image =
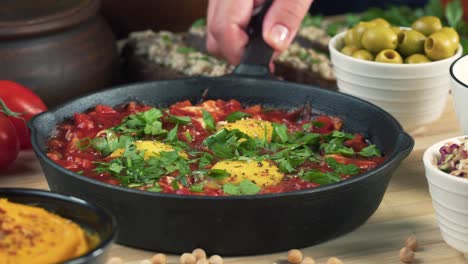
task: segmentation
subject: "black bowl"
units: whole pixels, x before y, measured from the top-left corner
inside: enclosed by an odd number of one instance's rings
[[[209,252],[226,255],[242,255],[266,253],[313,245],[349,232],[364,223],[379,206],[391,176],[402,160],[411,152],[414,142],[393,117],[380,108],[367,102],[351,96],[315,87],[271,80],[231,76],[217,78],[194,78],[181,80],[152,82],[119,87],[82,97],[35,117],[29,124],[32,132],[32,145],[38,157],[51,190],[84,198],[111,210],[117,217],[120,229],[117,242],[139,248],[176,253],[188,252],[200,246]],[[346,131],[362,133],[385,153],[387,159],[378,168],[341,182],[301,191],[277,194],[221,197],[200,197],[148,192],[111,185],[68,171],[47,157],[47,140],[58,123],[73,116],[74,112],[83,112],[98,104],[117,105],[133,100],[158,106],[165,106],[187,99],[197,102],[203,97],[204,89],[209,89],[207,99],[238,99],[241,103],[266,105],[284,108],[298,108],[308,101],[314,110],[341,117]]]
[[[97,233],[101,240],[97,247],[84,255],[64,262],[64,264],[99,263],[105,263],[107,259],[107,252],[115,239],[117,232],[117,222],[114,216],[104,209],[100,207],[78,198],[59,194],[41,190],[29,189],[7,188],[0,188],[0,198],[6,198],[12,202],[40,207],[68,219]]]

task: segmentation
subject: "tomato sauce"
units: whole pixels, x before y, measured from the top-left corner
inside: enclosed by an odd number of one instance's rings
[[[55,162],[67,169],[93,179],[115,185],[121,185],[120,181],[109,173],[96,171],[96,163],[109,161],[109,158],[90,146],[90,139],[101,136],[105,130],[119,125],[129,115],[150,110],[152,106],[131,102],[126,105],[114,107],[99,105],[86,113],[75,113],[72,119],[60,123],[48,142],[48,157]],[[301,131],[303,125],[312,121],[321,124],[317,126],[311,126],[308,132],[326,135],[336,130],[341,130],[343,123],[340,118],[323,115],[310,116],[310,111],[306,111],[302,108],[294,111],[289,111],[277,109],[266,110],[260,105],[244,107],[236,100],[209,100],[195,106],[189,101],[178,102],[170,106],[167,111],[163,111],[162,126],[168,131],[175,127],[174,123],[168,121],[168,115],[190,117],[191,123],[177,126],[177,139],[185,143],[195,150],[206,151],[206,147],[202,144],[205,139],[212,134],[204,126],[202,119],[204,110],[210,113],[216,122],[223,121],[234,112],[240,111],[249,114],[251,119],[258,119],[286,125],[289,132]],[[191,191],[189,187],[179,184],[178,188],[174,188],[172,182],[174,175],[161,176],[158,182],[161,192],[188,195],[205,195],[216,196],[225,195],[221,189],[205,186],[202,192]],[[287,192],[312,188],[320,185],[315,183],[306,181],[295,175],[286,175],[278,185],[263,187],[259,194]],[[356,157],[346,157],[339,155],[332,156],[340,163],[357,165],[362,172],[375,168],[384,161],[383,157],[364,158]],[[369,145],[361,134],[355,134],[354,138],[345,141],[344,145],[358,152]],[[325,172],[332,170],[327,164],[305,161],[299,169],[315,169]],[[138,189],[147,190],[149,186],[139,186]],[[196,170],[196,164],[191,164],[191,169]],[[189,182],[194,181],[190,177],[186,177]],[[342,178],[348,178],[345,174]]]

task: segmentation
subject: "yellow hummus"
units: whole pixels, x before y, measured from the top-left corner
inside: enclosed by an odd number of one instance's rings
[[[89,248],[85,233],[81,227],[71,221],[49,212],[41,208],[14,203],[10,202],[5,199],[0,199],[0,264],[13,264],[32,263],[43,264],[58,263],[81,255],[87,252]]]

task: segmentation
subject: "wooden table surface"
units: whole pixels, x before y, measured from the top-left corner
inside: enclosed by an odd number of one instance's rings
[[[319,263],[325,263],[328,257],[336,256],[348,264],[352,263],[361,264],[399,263],[399,250],[404,244],[405,239],[412,234],[416,235],[421,248],[416,252],[416,260],[412,263],[429,263],[446,264],[468,263],[464,256],[444,243],[438,229],[425,177],[422,161],[422,155],[425,149],[435,142],[461,134],[454,112],[451,98],[449,98],[442,118],[431,124],[413,131],[408,131],[414,138],[416,143],[413,151],[394,174],[380,207],[365,224],[353,232],[334,240],[315,246],[302,249],[303,253],[314,258]],[[48,187],[38,162],[31,151],[21,153],[19,158],[11,168],[0,177],[0,187],[21,187],[47,189]],[[280,252],[273,254],[247,257],[225,258],[225,263],[241,264],[286,263],[286,252]],[[151,257],[155,252],[149,252],[118,245],[114,245],[111,250],[111,256],[118,256],[129,263],[136,264]],[[171,255],[168,263],[178,263],[178,256]]]

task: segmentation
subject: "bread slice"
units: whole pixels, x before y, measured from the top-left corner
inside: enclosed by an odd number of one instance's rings
[[[143,81],[152,80],[175,79],[192,76],[219,76],[229,74],[233,71],[234,67],[221,60],[207,54],[205,46],[205,28],[203,26],[190,29],[186,34],[177,34],[165,31],[156,32],[148,31],[136,32],[131,34],[122,52],[124,60],[124,70],[129,81]],[[302,47],[298,44],[294,43],[274,61],[275,67],[275,74],[278,78],[294,82],[308,84],[330,89],[336,89],[336,82],[328,55],[324,53]]]
[[[219,76],[231,73],[234,67],[212,56],[204,54],[185,44],[182,35],[164,31],[157,32],[149,31],[132,33],[122,51],[122,56],[124,59],[124,69],[128,80],[133,81],[159,80],[166,79],[174,79],[192,76]]]

